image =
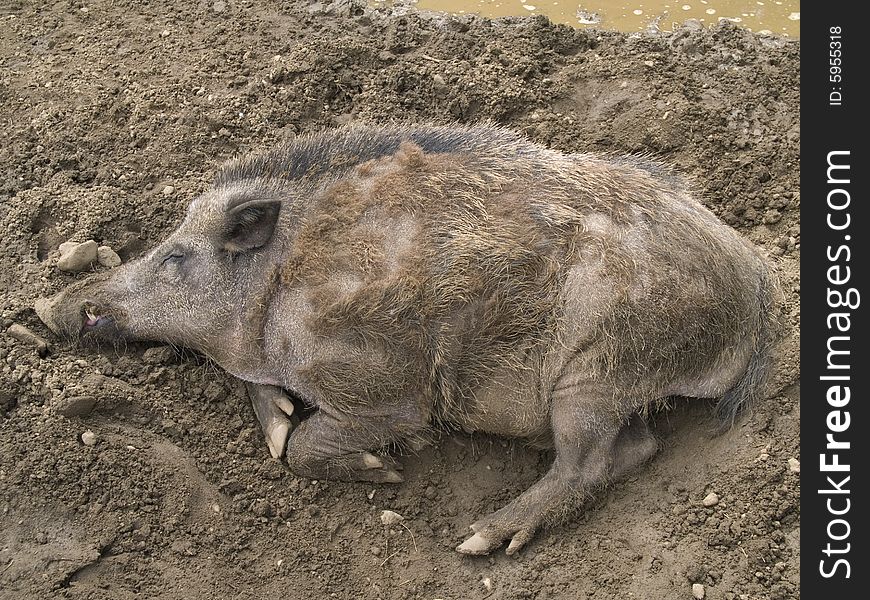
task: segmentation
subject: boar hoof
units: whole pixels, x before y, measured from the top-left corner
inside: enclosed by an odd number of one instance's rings
[[[248,383],[247,385],[253,408],[262,430],[270,453],[273,458],[279,459],[283,456],[289,436],[298,422],[298,418],[293,416],[294,410],[293,404],[281,389],[273,386],[253,384]]]
[[[534,536],[535,528],[524,528],[516,531],[512,534],[489,536],[478,531],[456,548],[458,552],[469,555],[485,555],[502,545],[504,540],[510,538],[510,542],[506,550],[506,555],[512,555],[528,543]],[[480,527],[476,524],[471,526],[472,530],[476,530]]]
[[[488,539],[479,533],[476,533],[458,546],[456,550],[461,553],[471,555],[484,555],[490,553],[493,549],[501,544],[501,541]]]
[[[375,482],[394,483],[400,483],[405,480],[398,471],[402,470],[402,465],[397,461],[389,457],[380,457],[368,452],[363,452],[361,455],[363,471],[368,471],[368,474],[362,476],[363,479],[370,480]]]
[[[384,467],[383,461],[376,456],[368,452],[364,452],[362,456],[363,462],[366,469],[380,469]]]

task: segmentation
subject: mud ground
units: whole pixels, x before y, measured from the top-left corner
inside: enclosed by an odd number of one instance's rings
[[[798,457],[799,433],[799,43],[724,26],[711,31],[688,25],[673,33],[633,35],[572,29],[537,18],[497,21],[369,10],[351,2],[66,0],[48,4],[0,1],[0,272],[2,327],[22,324],[52,342],[45,358],[32,346],[0,332],[0,598],[345,598],[421,599],[692,598],[692,584],[703,584],[708,600],[799,598],[799,478],[787,461]],[[457,122],[495,120],[559,150],[651,154],[693,178],[706,205],[766,251],[781,273],[787,335],[768,398],[726,435],[710,436],[709,404],[682,402],[656,422],[662,450],[648,467],[609,489],[567,525],[543,532],[519,556],[464,557],[453,551],[475,519],[507,503],[545,472],[553,456],[506,439],[445,433],[439,443],[403,458],[407,482],[393,487],[303,480],[270,458],[242,386],[196,355],[132,345],[121,349],[76,349],[51,337],[32,311],[33,300],[61,289],[75,278],[56,269],[59,243],[92,239],[112,246],[128,261],[165,235],[225,158],[269,145],[292,133],[334,127],[353,120]],[[72,399],[95,399],[93,411],[69,418],[59,413]],[[386,508],[406,517],[400,526],[384,527],[378,516]],[[93,447],[80,441],[86,429],[97,436]],[[713,491],[720,502],[707,508],[701,501]]]

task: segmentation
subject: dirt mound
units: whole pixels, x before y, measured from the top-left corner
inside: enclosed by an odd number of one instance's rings
[[[788,459],[799,458],[799,386],[797,328],[799,317],[799,43],[723,26],[711,31],[689,25],[673,33],[634,35],[573,29],[536,18],[497,21],[368,10],[353,2],[94,0],[36,9],[21,0],[0,7],[0,187],[2,326],[23,325],[52,342],[46,357],[22,340],[0,333],[0,598],[154,598],[691,598],[693,582],[705,586],[706,598],[799,598],[799,480]],[[394,487],[303,480],[270,458],[242,386],[196,355],[142,347],[75,349],[51,337],[32,311],[34,300],[60,289],[76,278],[57,269],[59,243],[95,239],[130,260],[165,235],[225,158],[274,143],[290,134],[356,121],[496,121],[560,150],[651,154],[693,178],[706,205],[768,252],[781,273],[787,335],[769,397],[726,435],[709,435],[709,404],[682,404],[656,422],[663,450],[648,468],[605,492],[577,520],[543,533],[517,557],[463,557],[453,551],[475,519],[504,505],[547,471],[552,455],[494,437],[452,434],[404,459],[406,482]],[[403,515],[402,524],[385,528],[378,516],[386,508]]]

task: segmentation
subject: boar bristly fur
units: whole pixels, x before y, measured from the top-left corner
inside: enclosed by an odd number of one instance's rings
[[[487,553],[507,539],[512,554],[542,525],[563,517],[601,486],[649,458],[657,447],[643,417],[673,396],[719,398],[716,413],[726,427],[762,392],[776,336],[774,279],[759,252],[702,206],[674,172],[648,158],[559,153],[497,126],[358,126],[296,138],[269,152],[232,161],[219,171],[211,189],[193,202],[183,225],[137,267],[133,262],[109,280],[52,301],[58,314],[74,314],[87,298],[90,323],[108,323],[137,337],[173,341],[207,353],[229,372],[253,384],[290,389],[316,411],[291,432],[270,402],[281,403],[274,391],[251,391],[265,430],[272,455],[284,453],[291,469],[304,476],[399,482],[393,459],[368,452],[426,435],[435,428],[454,427],[520,437],[556,448],[552,471],[510,505],[471,526],[476,533],[457,549],[470,554]],[[124,299],[124,289],[160,289],[160,280],[137,281],[172,259],[177,254],[210,256],[194,289],[183,288],[192,276],[173,280],[190,299],[159,310],[141,299]]]

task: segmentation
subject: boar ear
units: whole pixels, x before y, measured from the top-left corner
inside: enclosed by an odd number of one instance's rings
[[[266,198],[249,200],[231,204],[227,209],[227,217],[222,242],[223,249],[229,252],[237,253],[262,247],[271,239],[276,225],[281,204],[279,200]]]

